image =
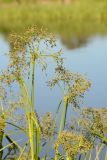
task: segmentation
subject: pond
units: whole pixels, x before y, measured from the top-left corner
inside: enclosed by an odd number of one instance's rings
[[[88,38],[86,42],[76,47],[68,47],[68,45],[64,45],[64,44],[60,38],[59,36],[57,39],[57,44],[56,51],[60,50],[62,48],[63,52],[64,52],[63,56],[65,60],[64,62],[64,66],[71,71],[83,74],[91,81],[92,85],[88,92],[86,93],[82,102],[80,105],[83,107],[95,107],[99,108],[102,107],[106,107],[107,103],[106,90],[107,92],[107,76],[106,72],[107,68],[107,36],[103,37],[98,35],[99,36],[94,36],[90,38]],[[56,87],[52,90],[49,89],[46,82],[51,79],[54,74],[54,63],[53,66],[50,60],[49,62],[50,64],[46,72],[47,73],[47,77],[41,70],[37,65],[36,69],[36,73],[35,86],[36,93],[35,98],[36,104],[35,108],[37,112],[41,115],[47,112],[50,112],[55,113],[56,110],[59,102],[59,99],[61,99],[61,93],[58,87]],[[1,71],[6,68],[9,63],[9,59],[6,53],[8,53],[9,49],[10,48],[9,43],[3,35],[0,35],[0,71]],[[20,134],[16,135],[12,137],[16,139],[20,138]],[[71,113],[68,114],[68,119],[71,119]],[[15,85],[15,91],[19,89]],[[26,138],[22,136],[24,142]],[[10,129],[10,126],[7,126],[7,129]]]
[[[87,39],[87,43],[86,43],[78,48],[70,49],[68,49],[61,41],[59,37],[57,40],[57,46],[56,50],[60,50],[62,48],[63,52],[64,52],[63,56],[65,60],[65,67],[71,71],[76,72],[83,74],[91,81],[92,85],[88,92],[86,94],[83,101],[83,106],[96,107],[106,107],[107,103],[106,93],[107,87],[107,76],[106,72],[107,68],[107,37],[96,36],[91,38]],[[37,65],[36,74],[36,89],[36,98],[35,96],[36,101],[37,109],[39,113],[43,113],[47,111],[55,112],[53,111],[55,111],[58,104],[58,101],[61,95],[60,90],[55,88],[54,90],[50,90],[47,86],[46,82],[54,75],[53,65],[49,65],[48,71],[47,72],[47,76],[44,75]],[[0,70],[5,69],[9,61],[7,57],[6,54],[9,50],[9,41],[8,43],[2,34],[0,37]],[[48,100],[49,101],[51,102],[49,104]],[[41,100],[42,97],[42,102]]]

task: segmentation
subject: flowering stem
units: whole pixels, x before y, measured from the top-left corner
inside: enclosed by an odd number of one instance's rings
[[[35,97],[35,91],[34,93],[35,84],[35,57],[33,55],[32,62],[32,91],[31,95],[32,107],[32,111],[34,111],[35,99],[34,101]]]
[[[4,132],[0,132],[0,149],[4,148],[3,147],[2,144]],[[0,159],[2,159],[3,153],[3,151],[0,151]]]
[[[92,158],[93,146],[90,151],[89,158],[89,160],[93,159]]]
[[[63,127],[65,123],[66,119],[66,113],[67,115],[66,111],[67,113],[68,102],[68,98],[65,94],[64,97],[64,104],[61,118],[60,126],[59,133],[59,137],[63,129]]]
[[[107,160],[107,151],[105,155],[105,160]]]

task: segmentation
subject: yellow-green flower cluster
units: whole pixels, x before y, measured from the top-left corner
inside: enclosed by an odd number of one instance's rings
[[[5,126],[5,122],[3,118],[1,116],[0,118],[0,135],[2,135],[4,131]]]
[[[60,88],[65,88],[65,93],[67,98],[68,104],[72,103],[76,105],[75,106],[76,108],[77,100],[78,97],[82,97],[86,91],[90,88],[91,84],[85,77],[77,73],[78,74],[69,71],[64,68],[62,67],[64,66],[58,66],[56,69],[56,76],[50,81],[48,83],[50,87],[54,87],[57,83],[58,86],[60,86]]]
[[[105,108],[99,108],[101,109],[93,108],[85,108],[83,111],[83,117],[84,115],[83,119],[87,124],[91,124],[87,126],[90,126],[93,131],[97,131],[97,132],[101,133],[105,134],[103,133],[107,134],[107,109]]]
[[[58,138],[54,145],[56,151],[58,151],[60,147],[62,147],[64,151],[65,152],[67,157],[69,157],[73,158],[77,155],[79,154],[83,154],[88,152],[92,146],[92,143],[86,139],[83,135],[78,135],[72,132],[68,131],[63,131]]]
[[[87,80],[82,76],[77,76],[77,78],[74,82],[73,86],[69,87],[68,92],[68,93],[69,102],[73,102],[71,101],[75,100],[76,97],[84,95],[85,92],[89,89],[91,85],[89,81]]]
[[[55,130],[55,124],[53,124],[53,118],[51,113],[46,113],[42,118],[40,124],[41,124],[42,132],[42,138],[45,140],[50,137],[50,136],[54,131],[52,130]],[[53,127],[53,125],[54,125],[54,126]]]

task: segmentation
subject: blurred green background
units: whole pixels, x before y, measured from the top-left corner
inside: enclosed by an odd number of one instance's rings
[[[35,25],[41,28],[42,27],[49,30],[49,32],[51,32],[55,34],[60,36],[63,43],[64,43],[69,47],[73,48],[72,40],[75,36],[77,38],[80,43],[80,45],[85,42],[87,38],[100,34],[101,35],[106,35],[107,31],[107,1],[105,0],[0,0],[0,32],[1,32],[7,35],[13,31],[18,32],[22,32],[26,27]]]

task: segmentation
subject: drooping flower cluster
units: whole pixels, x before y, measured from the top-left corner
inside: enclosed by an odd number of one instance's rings
[[[42,138],[45,140],[51,136],[52,134],[53,132],[53,135],[55,131],[55,127],[56,127],[54,123],[53,122],[53,118],[51,113],[46,113],[42,118],[40,122],[42,130]]]
[[[5,99],[6,95],[6,92],[3,86],[0,86],[0,100],[1,100]]]
[[[71,156],[73,160],[75,156],[79,154],[83,154],[88,152],[92,146],[92,144],[89,140],[88,142],[87,139],[82,135],[78,135],[75,133],[68,131],[63,131],[60,135],[56,141],[54,145],[56,151],[58,151],[61,146],[66,154],[66,156],[71,158]]]
[[[48,84],[51,88],[55,86],[57,84],[59,86],[63,85],[64,89],[65,87],[67,99],[69,104],[73,103],[76,108],[77,104],[77,101],[78,97],[82,97],[86,91],[90,88],[91,84],[86,78],[79,74],[73,73],[67,70],[61,66],[58,66],[56,69],[56,75],[52,80],[48,82]]]
[[[4,131],[5,126],[5,122],[3,118],[1,116],[0,118],[0,135],[2,135]]]
[[[99,139],[105,143],[107,143],[107,109],[105,108],[98,108],[100,109],[94,108],[85,108],[83,111],[83,117],[81,121],[81,124],[83,128],[84,132],[85,132],[91,135],[92,136],[99,138]]]
[[[18,80],[19,80],[21,76],[26,76],[24,75],[28,74],[28,70],[30,70],[33,62],[36,60],[36,63],[40,64],[42,67],[42,69],[46,69],[47,65],[46,61],[44,60],[48,57],[54,58],[53,59],[57,62],[55,63],[61,62],[62,64],[62,58],[60,57],[62,53],[61,50],[55,53],[47,53],[49,52],[48,48],[52,48],[56,46],[56,42],[55,38],[52,34],[48,34],[47,32],[42,29],[38,29],[37,27],[30,27],[32,28],[28,28],[24,33],[20,33],[19,35],[14,33],[10,35],[9,40],[11,48],[9,53],[10,63],[7,70],[5,72],[4,70],[2,74],[0,77],[0,81],[2,81],[8,84],[11,84],[13,81]]]

